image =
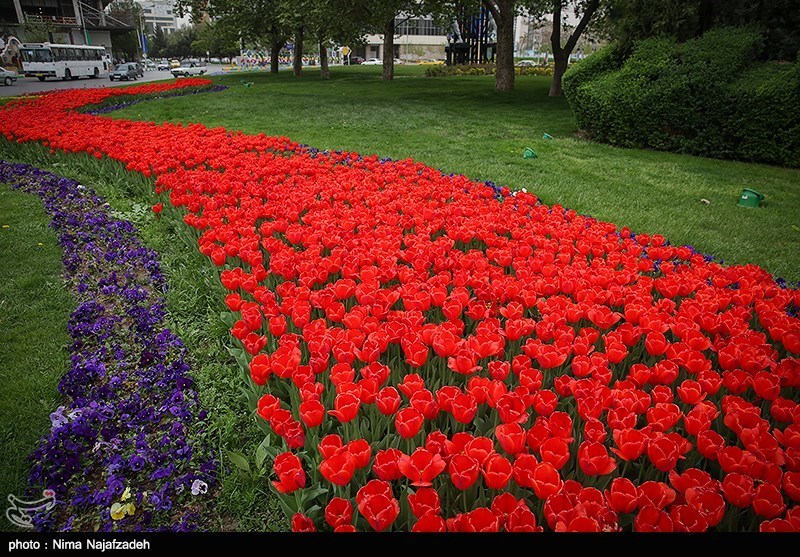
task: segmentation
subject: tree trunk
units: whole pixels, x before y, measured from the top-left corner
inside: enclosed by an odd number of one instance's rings
[[[569,36],[562,47],[561,30],[562,0],[554,0],[553,23],[551,38],[551,46],[553,51],[554,65],[554,74],[549,93],[551,97],[563,96],[562,78],[568,66],[570,57],[581,35],[599,6],[599,0],[590,0],[586,3],[583,14],[573,33]]]
[[[498,9],[496,15],[493,11],[497,28],[496,78],[495,91],[510,91],[514,90],[515,76],[513,49],[514,34],[513,29],[515,0],[498,0],[496,4]]]
[[[330,75],[328,59],[328,53],[327,48],[326,41],[320,38],[319,43],[320,60],[321,72],[321,77],[324,81],[330,79]]]
[[[554,52],[554,73],[549,94],[550,97],[555,97],[562,96],[563,92],[562,87],[562,78],[568,66],[569,54],[560,48],[557,52]]]
[[[383,42],[382,81],[389,81],[393,80],[394,74],[394,43],[395,23],[394,14],[391,19],[384,24],[384,35]]]
[[[304,27],[300,26],[297,30],[295,36],[293,67],[294,76],[299,77],[302,71],[303,43]]]
[[[280,52],[284,44],[281,38],[277,34],[274,29],[272,33],[271,48],[270,73],[277,74],[279,71],[279,60]]]

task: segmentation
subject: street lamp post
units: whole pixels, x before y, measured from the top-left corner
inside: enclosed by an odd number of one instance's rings
[[[141,54],[141,58],[145,58],[147,55],[147,45],[145,31],[146,33],[146,25],[144,19],[144,8],[147,7],[154,10],[156,6],[156,2],[150,2],[148,3],[137,3],[139,10],[135,12],[137,27],[137,43],[139,46]]]

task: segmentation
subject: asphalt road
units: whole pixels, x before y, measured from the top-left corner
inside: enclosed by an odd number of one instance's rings
[[[107,76],[96,79],[82,77],[76,80],[65,81],[58,79],[50,78],[41,83],[36,77],[21,77],[11,86],[0,85],[0,97],[4,97],[62,89],[106,87],[114,87],[168,79],[174,79],[169,71],[144,71],[144,77],[134,81],[110,81]],[[209,73],[215,73],[221,70],[221,66],[208,65]]]

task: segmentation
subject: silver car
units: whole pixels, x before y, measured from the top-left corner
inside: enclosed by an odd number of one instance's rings
[[[17,72],[0,67],[0,80],[4,85],[9,86],[13,84],[18,78]]]

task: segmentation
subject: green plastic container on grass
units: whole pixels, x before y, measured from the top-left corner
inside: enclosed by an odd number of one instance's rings
[[[537,153],[530,148],[526,148],[523,153],[523,158],[528,159],[537,158]]]
[[[738,205],[743,207],[750,208],[758,208],[765,197],[764,195],[754,190],[748,188],[744,188],[738,201]]]

